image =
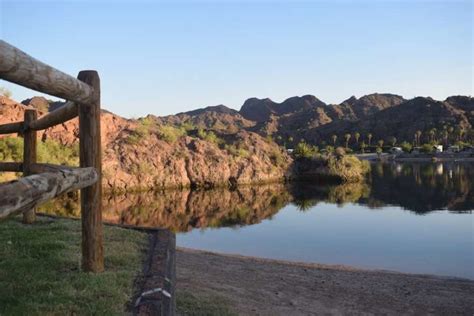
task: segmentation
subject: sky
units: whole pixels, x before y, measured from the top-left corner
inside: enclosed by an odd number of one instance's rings
[[[0,38],[35,57],[74,77],[82,69],[96,69],[101,76],[102,107],[125,117],[139,117],[147,114],[166,115],[212,105],[223,104],[238,110],[249,97],[269,98],[279,102],[296,95],[313,94],[326,103],[339,103],[353,95],[358,97],[375,92],[400,94],[406,98],[428,96],[441,100],[450,95],[473,95],[473,1],[374,0],[370,1],[175,1],[171,2],[147,1],[22,1],[0,0]],[[0,80],[0,85],[10,90],[17,101],[39,93]]]

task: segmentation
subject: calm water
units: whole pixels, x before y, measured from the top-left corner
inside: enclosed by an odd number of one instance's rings
[[[464,277],[474,279],[474,177],[474,164],[441,163],[435,164],[374,164],[371,174],[364,183],[335,186],[301,184],[288,186],[274,185],[243,187],[233,191],[226,190],[194,191],[169,191],[158,194],[145,194],[116,197],[104,201],[104,217],[106,221],[145,226],[167,227],[177,232],[177,242],[179,246],[229,253],[297,261],[350,265],[360,267]],[[65,209],[61,201],[44,208],[65,215],[78,215],[77,202],[71,199]]]

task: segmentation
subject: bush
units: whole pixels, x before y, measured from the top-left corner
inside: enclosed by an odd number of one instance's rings
[[[187,132],[191,131],[196,129],[196,127],[193,123],[189,122],[185,122],[183,123],[178,127],[181,129]]]
[[[79,148],[78,144],[68,146],[62,145],[56,141],[49,139],[43,142],[38,142],[37,149],[37,159],[39,163],[49,163],[62,165],[75,166],[79,166]],[[10,161],[19,162],[23,161],[23,138],[19,137],[5,137],[0,139],[0,161]]]
[[[277,166],[284,164],[284,159],[283,155],[281,151],[277,149],[274,149],[270,154],[270,158],[273,164]]]
[[[413,147],[411,143],[405,141],[400,144],[400,145],[403,151],[408,153],[411,152]]]
[[[151,118],[145,117],[147,118],[142,118],[138,120],[138,125],[136,129],[126,138],[126,142],[130,144],[138,144],[138,143],[149,135],[153,122]]]
[[[370,170],[370,166],[369,162],[364,160],[360,160],[356,157],[352,155],[339,156],[341,157],[333,156],[328,157],[328,163],[329,174],[341,178],[343,182],[352,182],[361,181],[364,179],[364,175]]]
[[[176,141],[187,134],[185,129],[183,128],[179,128],[169,125],[163,125],[159,127],[159,131],[158,131],[160,138],[164,140],[169,143],[172,143]]]
[[[325,151],[329,154],[333,153],[334,151],[335,150],[333,146],[329,145],[325,147]]]
[[[219,138],[217,136],[213,131],[206,132],[205,130],[200,128],[198,131],[197,135],[200,139],[213,143],[217,145],[223,143],[223,142],[224,141]]]
[[[429,144],[423,144],[421,147],[420,151],[424,153],[432,153],[434,150],[433,145]]]
[[[250,155],[248,151],[243,148],[239,147],[235,145],[225,145],[225,147],[224,148],[232,155],[236,157],[246,158],[247,157]]]
[[[18,162],[23,160],[23,138],[17,137],[5,137],[0,139],[0,161],[14,161]]]
[[[304,142],[299,142],[301,143],[298,143],[293,153],[294,153],[295,157],[298,158],[311,158],[318,152],[318,148],[314,146],[308,144]]]

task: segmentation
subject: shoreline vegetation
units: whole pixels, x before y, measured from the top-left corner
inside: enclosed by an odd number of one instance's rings
[[[143,187],[139,185],[133,187],[121,188],[111,187],[108,183],[109,173],[105,170],[103,184],[105,192],[116,194],[151,191],[165,189],[190,188],[195,189],[225,187],[231,188],[242,185],[255,185],[279,182],[308,181],[335,183],[342,183],[363,181],[365,175],[370,169],[370,165],[353,155],[348,155],[343,148],[339,147],[332,151],[319,152],[315,147],[301,142],[292,156],[284,155],[282,151],[270,158],[273,168],[277,168],[281,171],[275,171],[273,178],[271,170],[265,178],[250,179],[242,183],[232,176],[227,179],[206,179],[198,183],[176,183],[170,186],[165,183],[150,187]],[[73,145],[63,145],[53,140],[39,141],[38,154],[38,161],[64,165],[77,166],[79,161],[77,144]],[[0,161],[8,161],[21,162],[23,158],[23,139],[19,137],[2,137],[0,141]],[[0,172],[0,181],[7,181],[15,179],[19,174],[6,173],[3,176]],[[137,177],[144,177],[150,170],[137,171]],[[167,172],[173,172],[173,168]]]

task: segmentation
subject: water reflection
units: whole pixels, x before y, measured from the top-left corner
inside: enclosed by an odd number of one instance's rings
[[[473,182],[474,176],[474,165],[457,163],[431,164],[412,163],[375,164],[366,182],[333,186],[325,186],[320,184],[296,183],[290,185],[278,184],[240,187],[235,190],[218,189],[202,191],[178,190],[107,197],[103,202],[103,216],[105,221],[130,225],[168,228],[178,232],[186,232],[196,228],[235,227],[257,224],[265,219],[269,219],[289,203],[296,205],[298,210],[305,212],[322,202],[342,206],[347,203],[355,203],[371,208],[381,208],[388,205],[395,205],[418,214],[423,214],[436,210],[448,210],[454,212],[471,212],[474,208]],[[52,201],[42,207],[42,211],[64,216],[80,217],[77,195],[66,199]]]
[[[360,203],[373,207],[379,207],[387,205],[395,205],[419,214],[425,213],[436,210],[448,210],[454,212],[465,212],[474,210],[474,164],[464,163],[394,163],[392,164],[376,164],[372,169],[372,174],[368,181],[371,188],[371,195],[365,200],[359,200]]]

